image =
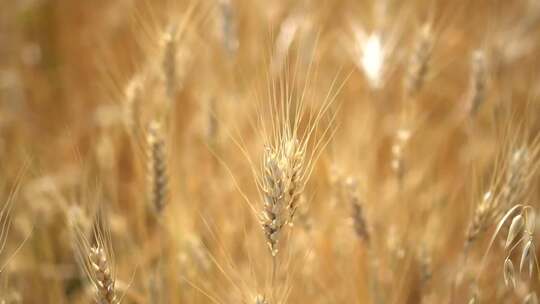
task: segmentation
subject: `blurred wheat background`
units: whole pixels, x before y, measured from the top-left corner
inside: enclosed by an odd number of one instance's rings
[[[537,209],[540,203],[540,85],[540,0],[461,0],[328,0],[272,1],[256,0],[138,1],[5,0],[0,2],[0,303],[238,303],[267,304],[300,303],[449,303],[538,303],[539,282]]]

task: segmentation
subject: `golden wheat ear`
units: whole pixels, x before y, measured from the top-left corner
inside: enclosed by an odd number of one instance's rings
[[[486,55],[483,50],[477,50],[473,52],[471,60],[471,72],[469,88],[466,104],[469,108],[469,116],[475,116],[478,112],[481,106],[485,100],[487,91],[488,71]]]
[[[500,157],[500,164],[496,165],[495,170],[494,179],[491,183],[490,190],[485,193],[482,199],[475,209],[472,220],[468,227],[465,246],[466,250],[491,224],[493,224],[503,217],[502,212],[509,209],[525,200],[528,192],[531,187],[531,181],[538,172],[540,151],[540,137],[536,137],[531,143],[523,143],[510,139],[507,141],[508,148],[504,148]]]
[[[122,104],[123,117],[123,121],[126,131],[130,136],[135,137],[140,131],[141,126],[140,126],[142,98],[143,92],[145,88],[146,82],[145,74],[141,72],[140,74],[135,74],[129,81],[124,89],[123,96],[124,100]]]
[[[177,44],[178,26],[175,24],[171,24],[165,32],[163,36],[163,56],[162,63],[163,77],[165,81],[165,87],[168,98],[173,99],[177,89],[177,73],[176,68]]]
[[[466,236],[465,249],[467,250],[475,241],[479,236],[479,235],[485,231],[490,223],[490,221],[493,217],[495,210],[493,195],[491,191],[487,191],[484,195],[480,203],[476,207],[474,212],[473,217],[467,229]]]
[[[152,121],[148,127],[146,140],[147,158],[147,182],[148,186],[147,193],[149,205],[159,214],[160,214],[167,204],[168,182],[169,179],[167,171],[167,150],[165,137],[160,123],[156,121]]]
[[[281,232],[286,224],[292,225],[301,196],[314,168],[316,162],[334,133],[336,112],[330,110],[344,82],[336,88],[337,76],[334,80],[327,95],[320,105],[307,104],[309,80],[300,85],[299,92],[295,92],[294,86],[298,71],[294,71],[290,81],[288,72],[276,83],[272,81],[270,90],[268,103],[261,105],[259,116],[261,132],[264,143],[264,150],[261,164],[259,170],[255,175],[263,207],[259,216],[266,240],[272,256],[276,256]],[[311,64],[308,69],[308,76],[311,70]],[[260,113],[269,113],[269,117]]]
[[[434,40],[431,24],[427,23],[422,26],[419,32],[417,40],[409,61],[404,85],[407,95],[412,96],[418,94],[423,87],[428,73],[429,73],[429,62],[432,55]]]
[[[111,237],[103,210],[99,209],[94,217],[91,229],[88,229],[86,214],[78,207],[72,207],[68,212],[68,218],[74,239],[74,248],[77,260],[81,268],[85,274],[89,282],[94,288],[94,298],[97,304],[116,304],[121,302],[116,289],[116,278],[114,258]]]
[[[348,202],[351,206],[351,215],[353,222],[354,229],[356,236],[367,244],[369,244],[371,236],[369,227],[365,217],[365,213],[364,209],[363,204],[358,193],[358,183],[356,179],[350,177],[345,181],[346,193],[346,197]]]

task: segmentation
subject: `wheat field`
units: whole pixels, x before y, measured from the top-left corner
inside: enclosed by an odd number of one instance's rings
[[[538,303],[540,268],[538,258],[540,187],[540,1],[536,0],[297,0],[114,0],[73,1],[63,0],[0,1],[0,303],[96,303],[100,304],[187,303],[227,304],[343,303],[376,304]]]

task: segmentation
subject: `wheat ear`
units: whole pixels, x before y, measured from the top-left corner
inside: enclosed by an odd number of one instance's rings
[[[110,234],[105,221],[102,211],[99,211],[96,215],[90,237],[86,233],[82,216],[80,209],[72,208],[68,214],[68,219],[74,235],[74,240],[76,256],[81,267],[90,282],[94,287],[95,291],[94,296],[96,303],[101,304],[117,304],[121,301],[118,300],[116,286],[116,274],[114,268],[114,259]]]
[[[166,205],[167,201],[167,188],[168,180],[166,154],[166,144],[161,124],[156,121],[152,121],[148,127],[147,136],[147,173],[148,187],[147,191],[149,204],[153,207],[156,212],[160,213]]]

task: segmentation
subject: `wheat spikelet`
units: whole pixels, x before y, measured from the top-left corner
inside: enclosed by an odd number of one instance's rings
[[[284,180],[286,181],[285,186],[285,200],[287,203],[288,217],[287,221],[292,224],[297,207],[301,192],[303,187],[300,180],[303,168],[302,169],[304,158],[304,151],[299,146],[298,140],[292,140],[285,142],[284,150],[285,154],[283,159],[287,164],[283,166]]]

